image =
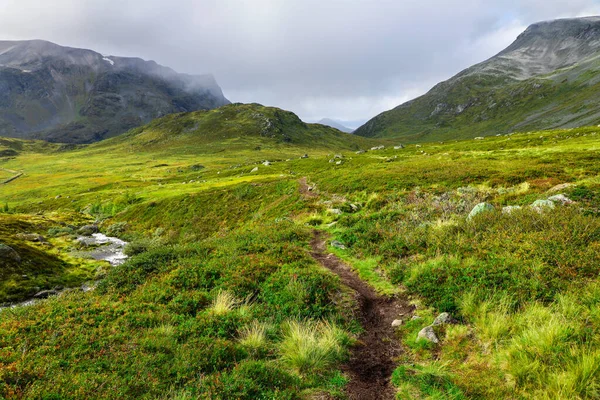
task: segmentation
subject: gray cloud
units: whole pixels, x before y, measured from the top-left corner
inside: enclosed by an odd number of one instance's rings
[[[89,48],[112,55],[137,56],[154,60],[182,72],[195,73],[212,72],[231,101],[256,102],[291,109],[307,120],[329,117],[347,120],[366,119],[423,93],[440,80],[448,78],[462,69],[490,57],[511,43],[528,24],[546,19],[600,14],[600,0],[432,0],[410,1],[383,0],[55,0],[0,0],[0,39],[44,39],[71,46]]]

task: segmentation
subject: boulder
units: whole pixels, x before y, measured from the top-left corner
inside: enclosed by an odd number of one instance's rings
[[[453,322],[454,321],[450,314],[446,312],[443,312],[435,318],[434,322],[433,322],[432,326],[436,326],[440,325],[449,324]]]
[[[548,193],[554,193],[570,188],[574,186],[574,184],[570,183],[564,183],[555,186],[548,190]]]
[[[271,164],[271,162],[267,161],[265,161],[261,164],[265,166],[270,166]]]
[[[555,203],[549,200],[537,200],[533,203],[532,203],[530,207],[535,210],[539,212],[550,209],[554,209],[555,207]]]
[[[439,340],[432,326],[428,326],[419,331],[417,338],[417,340],[425,340],[429,342],[437,344]]]
[[[393,326],[391,327],[398,327],[402,325],[402,320],[397,319],[393,321],[391,325]]]
[[[20,233],[16,235],[16,237],[22,240],[33,242],[44,242],[46,241],[44,237],[40,235],[36,234],[30,234]]]
[[[342,250],[346,249],[346,246],[340,242],[336,240],[332,240],[334,241],[331,241],[331,246],[335,248],[342,249]]]
[[[555,203],[559,203],[563,205],[566,205],[574,203],[573,201],[563,194],[558,194],[548,198],[548,200],[549,200]]]
[[[19,263],[21,262],[21,258],[17,252],[11,247],[2,243],[0,243],[0,260],[7,260]]]
[[[467,218],[469,220],[473,218],[477,215],[488,212],[494,211],[494,206],[488,203],[483,202],[476,205],[469,214]]]
[[[89,236],[100,231],[99,230],[98,226],[94,224],[89,224],[91,225],[86,225],[79,228],[78,231],[79,234],[85,236]]]

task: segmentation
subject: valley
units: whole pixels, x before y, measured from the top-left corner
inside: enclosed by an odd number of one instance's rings
[[[231,105],[222,110],[170,116],[114,139],[69,150],[19,141],[19,155],[3,158],[1,168],[25,171],[22,177],[1,188],[0,203],[8,207],[0,216],[6,239],[23,233],[49,236],[50,248],[37,243],[5,242],[25,259],[48,257],[67,263],[50,271],[29,271],[41,289],[52,288],[53,279],[65,279],[74,266],[91,280],[100,272],[102,279],[97,289],[89,292],[72,291],[29,306],[0,312],[0,393],[6,398],[80,397],[95,398],[363,398],[370,389],[380,397],[507,398],[533,393],[547,397],[594,398],[600,324],[597,320],[599,247],[598,151],[600,130],[595,127],[518,133],[472,140],[399,146],[398,141],[374,141],[299,122],[292,114],[256,105]],[[73,230],[94,223],[104,232],[127,241],[130,260],[119,266],[64,259],[73,239]],[[452,319],[432,328],[438,343],[416,338],[443,311]],[[560,193],[575,203],[538,209],[527,206]],[[28,292],[30,284],[20,277],[25,264],[16,263],[13,287]],[[479,203],[488,202],[493,210],[467,219],[470,211]],[[368,356],[382,376],[360,371],[367,363]],[[370,303],[385,315],[382,319],[367,312]],[[522,206],[511,213],[501,211],[506,206]]]

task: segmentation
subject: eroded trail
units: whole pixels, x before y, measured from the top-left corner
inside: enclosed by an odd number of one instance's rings
[[[406,299],[391,298],[378,295],[372,287],[362,280],[340,259],[334,255],[327,252],[327,238],[325,233],[314,230],[311,245],[311,254],[314,259],[340,277],[343,283],[355,291],[360,307],[360,320],[365,332],[360,336],[358,345],[353,348],[349,362],[344,366],[344,370],[350,377],[350,381],[347,387],[347,396],[353,400],[381,400],[394,399],[395,392],[390,382],[391,375],[396,365],[394,359],[398,357],[402,351],[400,343],[391,324],[396,319],[406,319],[413,310]]]

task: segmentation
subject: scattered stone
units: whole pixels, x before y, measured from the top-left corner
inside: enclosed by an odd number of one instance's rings
[[[367,152],[364,150],[360,150],[355,152],[357,153],[355,154],[364,154]]]
[[[334,154],[334,159],[341,159],[344,157],[340,154],[336,154],[335,156]]]
[[[270,166],[271,164],[271,162],[267,161],[265,161],[261,164],[265,166]]]
[[[39,242],[41,243],[46,241],[44,237],[40,235],[36,234],[30,234],[20,233],[15,236],[19,239],[32,242]]]
[[[421,319],[421,317],[417,315],[413,315],[411,318],[412,321]]]
[[[419,331],[417,338],[417,340],[425,340],[429,342],[437,344],[439,340],[432,326],[428,326]]]
[[[506,206],[502,208],[502,213],[505,214],[510,214],[513,212],[522,208],[521,206]]]
[[[51,296],[54,296],[58,294],[59,292],[56,290],[52,290],[54,289],[50,290],[44,290],[37,293],[33,296],[33,298],[38,299],[45,299]]]
[[[299,158],[301,159],[305,159],[309,158],[308,154],[304,154],[304,155]]]
[[[555,203],[549,200],[537,200],[533,203],[532,203],[530,207],[535,210],[539,212],[541,212],[545,210],[546,209],[554,209],[555,207]]]
[[[372,151],[381,150],[382,150],[386,147],[383,145],[379,145],[381,146],[376,146],[371,148]]]
[[[475,137],[474,140],[484,140],[484,137]]]
[[[86,225],[79,228],[78,233],[81,235],[85,236],[89,236],[100,231],[99,230],[98,226],[94,224],[89,224],[91,225]]]
[[[391,327],[398,327],[402,325],[403,321],[398,319],[396,320],[394,320],[391,325],[393,326]]]
[[[331,214],[337,215],[341,215],[342,213],[343,212],[339,209],[328,209],[327,211]]]
[[[403,149],[405,146],[401,144],[400,145],[394,146],[395,151],[396,150]]]
[[[260,169],[257,167],[256,167],[252,169],[251,172],[252,173],[256,172]]]
[[[56,195],[58,196],[55,196],[56,201],[57,200],[61,198],[63,196],[59,195]]]
[[[494,207],[491,204],[483,202],[476,205],[469,214],[467,218],[469,220],[473,218],[477,215],[488,212],[494,211]]]
[[[0,243],[0,260],[10,260],[19,263],[21,262],[21,258],[17,252],[11,247],[2,243]]]
[[[345,250],[346,248],[346,246],[340,242],[336,240],[334,240],[331,242],[331,246],[335,248],[342,249],[340,250]]]
[[[549,200],[555,203],[561,203],[562,205],[566,205],[574,203],[573,201],[563,194],[558,194],[548,198],[548,200]]]
[[[358,211],[359,210],[359,206],[358,206],[355,204],[351,203],[350,205],[349,203],[350,208],[354,211]]]
[[[342,163],[341,159],[340,161],[338,161],[337,160],[336,165],[341,165]]]
[[[422,146],[418,144],[414,146],[417,148],[421,148]]]
[[[443,312],[435,318],[434,322],[433,322],[432,326],[436,326],[453,323],[453,319],[449,313],[445,312]]]

